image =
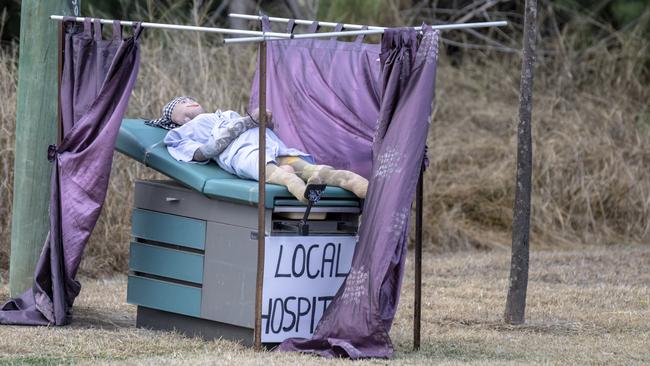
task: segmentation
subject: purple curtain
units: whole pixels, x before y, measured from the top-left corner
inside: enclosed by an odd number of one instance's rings
[[[59,146],[50,145],[48,160],[55,162],[52,167],[50,205],[50,230],[37,265],[33,287],[17,298],[9,300],[0,310],[0,324],[41,325],[62,325],[69,322],[73,303],[81,288],[80,283],[75,279],[85,245],[96,223],[104,201],[112,162],[115,141],[138,71],[140,56],[139,44],[140,26],[136,26],[133,37],[122,39],[120,24],[113,24],[113,37],[109,40],[102,40],[100,24],[86,21],[82,32],[77,32],[75,23],[67,21],[64,42],[64,64],[61,88],[61,101],[63,139]]]
[[[432,102],[434,95],[439,32],[425,26],[421,37],[413,29],[388,29],[384,34],[381,45],[381,74],[378,80],[381,92],[378,122],[372,146],[372,169],[368,194],[364,208],[362,223],[350,273],[321,319],[311,340],[288,339],[279,346],[279,350],[309,352],[328,357],[349,357],[354,359],[371,357],[388,358],[394,353],[389,333],[398,303],[405,260],[410,209],[423,160]],[[343,79],[340,83],[350,83],[347,88],[357,91],[353,98],[371,98],[363,94],[374,94],[374,88],[364,89],[366,85],[354,85],[354,79]],[[308,127],[317,126],[321,121],[310,119]],[[338,74],[345,75],[342,70],[332,70]],[[269,42],[269,48],[275,47],[274,42]],[[321,93],[330,94],[331,90],[325,90]],[[271,79],[271,86],[278,81]]]
[[[370,176],[372,161],[372,141],[379,109],[379,46],[374,44],[363,44],[361,35],[355,42],[339,42],[335,40],[306,40],[274,41],[267,44],[267,108],[273,112],[275,124],[274,131],[287,145],[310,153],[318,163],[353,171],[367,178]],[[256,71],[249,106],[250,111],[258,106],[258,74]],[[262,24],[263,30],[270,30],[269,18],[264,18]],[[293,31],[293,21],[288,26],[288,32]],[[317,30],[314,24],[312,31]]]

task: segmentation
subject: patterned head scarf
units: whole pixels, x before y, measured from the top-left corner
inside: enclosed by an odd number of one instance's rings
[[[187,101],[191,101],[196,102],[194,98],[186,96],[181,96],[175,98],[169,102],[163,107],[162,112],[162,117],[157,119],[144,121],[146,122],[144,123],[150,126],[159,127],[168,130],[181,126],[172,121],[172,113],[176,105],[181,102]]]

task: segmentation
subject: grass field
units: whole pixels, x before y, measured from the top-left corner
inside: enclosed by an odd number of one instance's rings
[[[501,321],[505,300],[509,260],[508,251],[472,252],[441,255],[425,253],[423,299],[423,322],[422,349],[418,352],[411,351],[412,327],[413,276],[410,262],[404,284],[402,298],[391,335],[397,351],[392,365],[423,364],[649,364],[650,357],[650,250],[648,246],[610,246],[585,250],[532,252],[526,325],[510,327]],[[347,360],[326,361],[311,356],[270,352],[258,353],[229,341],[206,341],[170,333],[135,329],[135,307],[125,303],[126,291],[125,276],[108,279],[82,279],[84,287],[76,304],[73,324],[63,327],[0,327],[0,364],[188,364],[237,364],[242,365],[341,364]],[[3,281],[0,298],[7,298],[7,284]],[[360,363],[382,364],[386,361],[372,360]]]

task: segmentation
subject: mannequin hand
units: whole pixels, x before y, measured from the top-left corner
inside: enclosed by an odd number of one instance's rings
[[[272,115],[272,113],[270,110],[266,110],[266,120],[265,122],[266,128],[273,130],[274,126]],[[250,114],[253,119],[259,123],[259,119],[260,115],[259,110],[260,109],[256,108]]]

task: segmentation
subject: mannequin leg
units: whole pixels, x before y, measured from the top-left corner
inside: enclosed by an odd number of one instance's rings
[[[305,182],[297,175],[291,169],[287,169],[274,164],[266,164],[266,182],[269,183],[286,186],[291,193],[299,200],[304,203],[308,202],[304,197],[306,186]]]
[[[278,162],[282,165],[289,165],[295,170],[295,174],[306,180],[308,184],[324,184],[341,187],[352,192],[360,198],[365,198],[368,186],[368,181],[361,176],[353,172],[344,170],[337,170],[330,166],[324,165],[313,165],[298,157],[279,157]]]
[[[368,187],[368,181],[359,175],[350,171],[342,170],[337,170],[330,166],[324,165],[309,165],[303,172],[302,177],[307,179],[308,184],[322,182],[328,185],[341,187],[352,192],[360,198],[365,199]]]

